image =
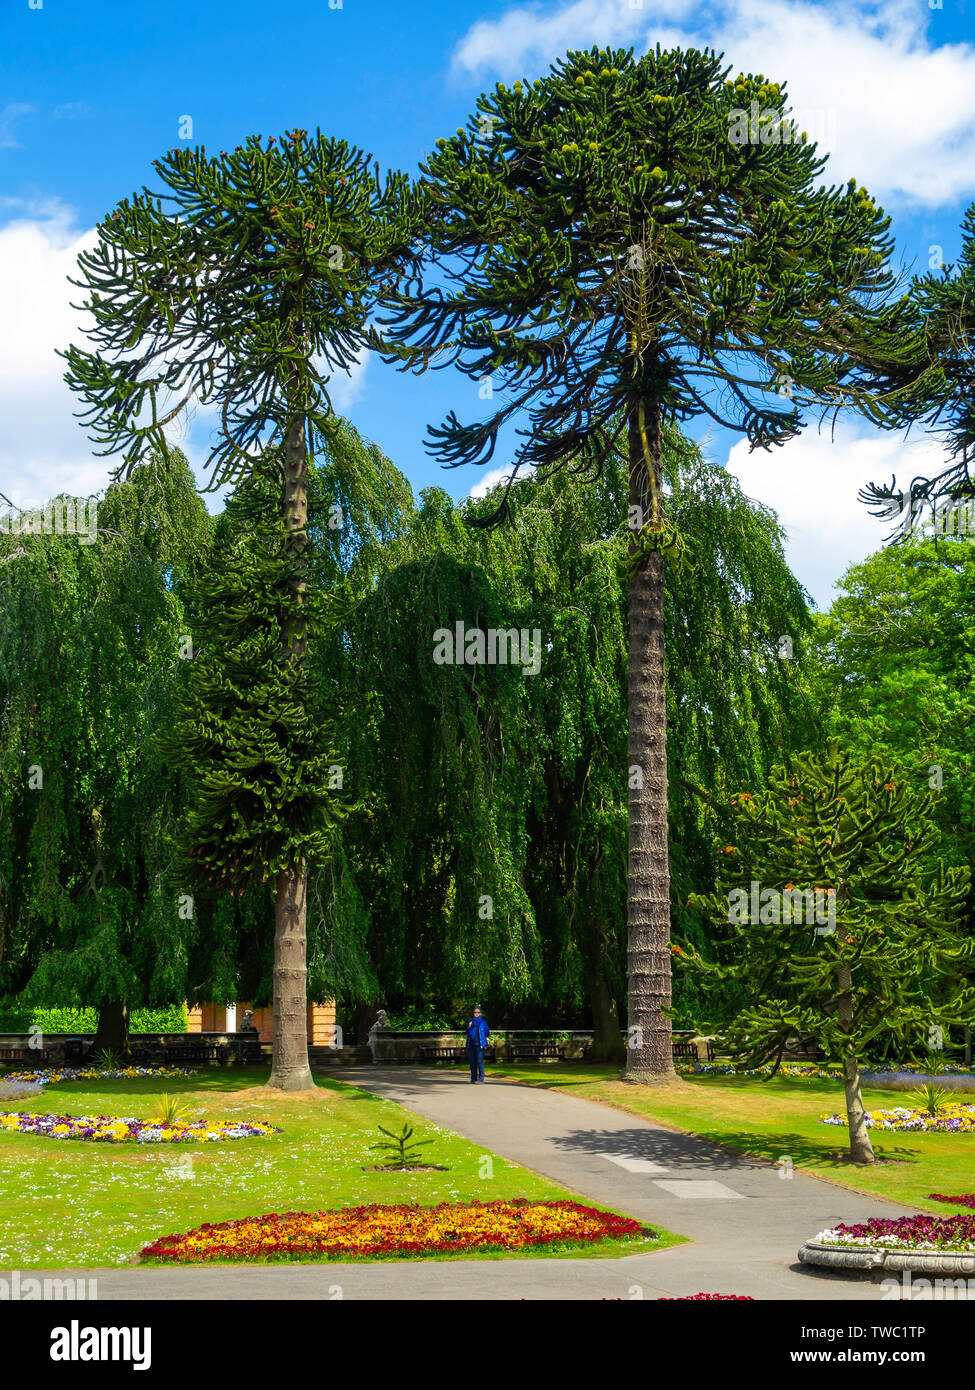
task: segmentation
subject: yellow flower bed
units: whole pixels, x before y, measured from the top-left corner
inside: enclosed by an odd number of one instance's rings
[[[215,1260],[259,1261],[300,1257],[334,1258],[394,1254],[424,1254],[482,1249],[515,1250],[544,1245],[586,1245],[606,1239],[649,1234],[635,1220],[568,1201],[531,1202],[523,1198],[485,1203],[444,1203],[432,1208],[411,1204],[373,1205],[311,1213],[276,1213],[218,1224],[206,1224],[185,1234],[166,1236],[143,1248],[142,1259],[182,1263]]]

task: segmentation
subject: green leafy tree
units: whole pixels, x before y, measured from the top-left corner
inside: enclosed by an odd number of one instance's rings
[[[155,458],[112,486],[98,504],[98,534],[92,545],[69,533],[0,536],[0,995],[21,996],[26,1004],[97,1007],[96,1047],[127,1051],[131,1008],[180,1003],[187,995],[189,957],[199,954],[199,921],[179,915],[169,842],[184,800],[179,778],[159,753],[156,740],[173,718],[180,636],[186,631],[184,583],[206,557],[210,523],[185,460],[176,450],[167,463]]]
[[[690,965],[721,985],[732,981],[744,994],[724,1037],[733,1053],[752,1066],[773,1058],[777,1067],[790,1037],[811,1038],[843,1069],[851,1158],[859,1164],[874,1161],[861,1095],[860,1060],[876,1040],[890,1034],[898,1043],[914,1046],[933,1028],[972,1021],[975,992],[959,978],[961,964],[972,954],[973,942],[959,930],[961,908],[969,883],[969,870],[929,863],[940,834],[932,818],[934,794],[903,781],[887,763],[844,751],[835,740],[821,753],[803,753],[772,772],[765,791],[736,795],[736,841],[724,847],[725,868],[716,892],[696,900],[715,924],[732,931],[721,961],[708,963],[691,947],[683,955]]]
[[[975,547],[968,536],[928,538],[913,534],[851,567],[839,582],[839,592],[828,613],[816,616],[810,679],[811,701],[820,713],[822,727],[848,746],[881,756],[917,785],[939,791],[931,813],[942,832],[941,852],[950,863],[969,864],[975,856],[975,754],[971,742],[971,690],[975,664]],[[973,932],[973,902],[966,903],[966,931]],[[966,1048],[970,1060],[970,1033],[966,1033]]]
[[[278,661],[283,669],[273,691],[281,700],[282,725],[297,733],[303,717],[308,585],[308,464],[332,422],[327,385],[332,373],[349,369],[363,349],[373,300],[410,258],[417,203],[406,177],[372,170],[367,155],[341,141],[293,129],[281,142],[252,137],[216,158],[199,149],[176,149],[154,165],[165,193],[145,191],[125,200],[99,225],[97,246],[79,258],[95,352],[70,347],[66,380],[86,404],[82,414],[105,453],[123,452],[122,470],[132,468],[151,443],[166,449],[165,428],[191,400],[220,407],[220,428],[209,459],[213,485],[241,480],[261,468],[275,483],[283,530],[278,581],[291,591],[281,602]],[[287,1091],[311,1086],[305,1023],[308,856],[318,844],[307,830],[306,784],[292,787],[296,820],[288,823],[288,792],[277,787],[267,801],[280,807],[281,821],[267,828],[264,864],[275,873],[274,1047],[270,1085]],[[233,817],[238,786],[209,784],[206,798],[211,834],[198,819],[202,854],[216,876],[234,872],[212,832]],[[226,769],[226,753],[239,733],[227,729],[217,763]],[[245,879],[259,856],[256,846],[238,862]],[[291,756],[266,766],[296,773],[299,759]]]
[[[631,1079],[671,1077],[665,649],[665,554],[680,555],[680,538],[664,514],[663,423],[703,414],[745,433],[754,448],[779,444],[797,431],[801,404],[857,402],[873,374],[875,356],[896,357],[895,310],[881,307],[890,285],[888,221],[861,187],[825,188],[819,181],[825,161],[805,139],[791,138],[785,89],[758,76],[729,77],[717,54],[659,49],[638,59],[624,50],[569,53],[545,78],[498,87],[480,98],[467,126],[439,144],[423,169],[433,261],[442,279],[390,309],[385,344],[415,368],[454,362],[496,403],[486,420],[463,425],[454,412],[431,435],[430,449],[448,465],[488,462],[508,424],[523,427],[512,470],[573,468],[592,478],[618,446],[627,451],[630,546],[628,718],[629,736],[628,960],[630,1049],[626,1068]],[[754,102],[764,110],[768,138],[743,134],[741,118]]]

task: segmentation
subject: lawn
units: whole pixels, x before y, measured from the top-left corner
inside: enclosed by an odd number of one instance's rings
[[[146,1242],[200,1225],[267,1213],[414,1200],[421,1204],[516,1197],[555,1199],[579,1196],[383,1099],[335,1080],[318,1079],[317,1094],[289,1097],[263,1090],[266,1071],[203,1070],[194,1078],[86,1080],[48,1085],[43,1096],[0,1102],[0,1109],[32,1113],[102,1114],[151,1118],[161,1091],[178,1096],[192,1119],[269,1120],[282,1131],[270,1137],[185,1146],[92,1143],[0,1132],[0,1268],[125,1265]],[[369,1147],[381,1138],[377,1125],[399,1132],[405,1120],[416,1123],[416,1138],[436,1141],[423,1150],[424,1161],[444,1165],[448,1172],[369,1172],[362,1169],[387,1157]],[[611,1256],[667,1247],[681,1239],[661,1230],[658,1241],[610,1241],[565,1254]],[[539,1249],[539,1255],[550,1258],[561,1252]]]
[[[870,1132],[878,1162],[873,1168],[851,1165],[845,1158],[845,1129],[819,1124],[822,1113],[845,1113],[842,1083],[780,1076],[767,1080],[730,1076],[685,1077],[669,1085],[653,1088],[619,1081],[619,1067],[568,1063],[507,1065],[495,1075],[599,1101],[777,1163],[788,1155],[795,1168],[861,1191],[944,1215],[953,1209],[929,1200],[930,1192],[955,1194],[975,1191],[975,1134]],[[863,1090],[866,1109],[912,1106],[908,1091],[871,1085]]]

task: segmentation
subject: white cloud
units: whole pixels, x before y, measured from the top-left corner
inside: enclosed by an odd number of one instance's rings
[[[833,182],[856,176],[878,198],[938,207],[975,193],[975,49],[969,44],[937,44],[938,15],[918,0],[869,0],[857,7],[826,6],[806,0],[732,0],[703,10],[683,0],[630,9],[629,0],[575,0],[569,4],[512,8],[496,20],[480,20],[464,36],[452,57],[455,73],[483,80],[537,73],[570,48],[587,48],[594,43],[650,49],[656,44],[723,50],[734,71],[758,72],[787,83],[794,112],[811,115],[808,132],[834,155],[826,172]]]
[[[99,491],[107,485],[111,460],[94,458],[85,431],[73,415],[79,404],[62,380],[65,364],[54,351],[83,340],[79,325],[80,315],[70,307],[72,299],[79,301],[82,293],[68,283],[68,277],[77,274],[77,253],[94,244],[95,230],[80,231],[69,209],[53,202],[41,207],[23,207],[25,214],[0,226],[0,420],[0,490],[19,505],[37,504],[60,492],[80,496]],[[15,200],[4,199],[4,208],[19,210]]]
[[[17,139],[14,132],[15,123],[23,117],[34,113],[35,109],[32,105],[21,103],[7,103],[0,113],[0,149],[9,148],[18,148],[20,143]]]
[[[497,484],[506,481],[511,476],[512,466],[508,464],[494,468],[483,474],[474,485],[468,494],[471,499],[476,500],[483,497]],[[520,476],[528,476],[524,471]]]
[[[368,355],[364,355],[355,361],[347,373],[335,372],[328,384],[329,397],[334,410],[343,414],[359,401],[366,389],[365,379],[369,361]]]
[[[894,474],[900,487],[916,474],[927,475],[940,471],[946,459],[943,450],[931,436],[906,439],[900,435],[845,423],[832,436],[827,425],[818,433],[814,425],[778,450],[749,452],[745,440],[731,447],[727,467],[737,477],[747,495],[775,509],[787,534],[786,558],[793,571],[821,608],[827,608],[833,600],[835,583],[849,566],[881,548],[893,526],[873,516],[856,495],[867,482],[887,483]]]
[[[477,21],[460,42],[453,57],[454,72],[478,73],[485,70],[504,76],[520,75],[524,67],[537,69],[571,49],[582,49],[594,46],[628,46],[645,36],[651,27],[647,12],[625,0],[573,0],[570,4],[546,9],[536,6],[509,9],[500,19]],[[654,0],[655,19],[680,17],[693,8],[691,0]]]

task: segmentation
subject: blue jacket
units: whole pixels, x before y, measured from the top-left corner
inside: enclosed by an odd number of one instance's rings
[[[466,1026],[466,1032],[467,1044],[481,1047],[485,1047],[490,1030],[485,1019],[482,1017],[477,1019],[472,1018]]]

